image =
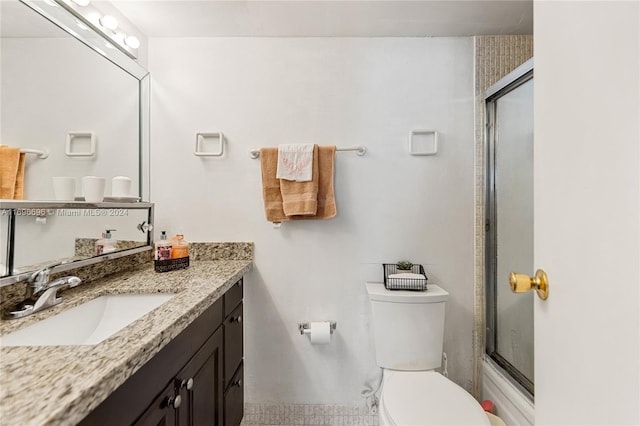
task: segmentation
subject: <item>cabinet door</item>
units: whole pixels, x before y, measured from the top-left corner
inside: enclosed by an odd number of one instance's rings
[[[243,299],[243,279],[238,280],[232,287],[228,289],[224,296],[224,316],[226,317],[230,315],[231,313]]]
[[[225,318],[224,324],[225,362],[224,366],[225,376],[225,390],[228,386],[232,377],[238,368],[243,358],[243,305],[242,303],[233,310],[229,316]]]
[[[224,419],[224,426],[239,426],[243,418],[244,404],[244,389],[243,366],[241,365],[236,373],[231,380],[229,387],[225,393],[224,406],[225,404]]]
[[[177,410],[181,404],[181,400],[180,396],[176,396],[177,391],[172,381],[146,410],[134,424],[137,426],[177,426]]]
[[[176,386],[179,390],[183,402],[178,410],[179,425],[223,425],[223,340],[223,327],[219,328],[180,372],[176,378]]]

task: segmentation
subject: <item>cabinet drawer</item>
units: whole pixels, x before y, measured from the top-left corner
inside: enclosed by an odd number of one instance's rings
[[[224,310],[224,316],[227,317],[237,306],[241,302],[243,298],[243,279],[238,280],[232,287],[228,289],[224,296],[225,305]]]
[[[224,403],[225,407],[224,414],[224,426],[239,426],[243,418],[244,398],[244,388],[243,365],[241,364],[231,381],[228,389],[225,394]]]
[[[243,355],[243,305],[242,303],[225,319],[224,328],[224,353],[225,389],[228,387],[232,377],[242,361]]]

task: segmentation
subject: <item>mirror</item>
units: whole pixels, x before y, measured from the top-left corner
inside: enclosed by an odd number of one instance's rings
[[[148,244],[147,234],[137,230],[136,226],[147,219],[148,212],[137,203],[127,205],[122,202],[148,198],[148,135],[149,81],[148,72],[134,61],[116,49],[110,49],[105,39],[78,21],[71,13],[50,0],[3,0],[0,4],[0,121],[0,142],[4,145],[45,152],[49,155],[43,159],[36,153],[25,153],[24,198],[30,202],[54,199],[52,178],[59,176],[74,177],[76,182],[76,197],[82,196],[81,177],[88,175],[105,177],[105,196],[110,197],[112,177],[127,176],[132,180],[130,196],[118,198],[114,210],[120,209],[120,216],[105,217],[101,214],[92,214],[96,205],[87,205],[85,209],[73,202],[72,210],[83,214],[66,214],[58,209],[45,217],[30,215],[16,215],[10,201],[2,200],[2,214],[0,218],[0,267],[0,277],[7,275],[10,255],[16,270],[22,272],[30,266],[55,261],[93,256],[93,242],[87,241],[91,249],[78,252],[75,247],[77,241],[100,238],[106,228],[118,229],[112,236],[125,245],[143,246]],[[72,155],[89,151],[88,134],[93,134],[96,141],[95,153],[91,156]],[[8,251],[14,235],[15,252]],[[13,222],[8,219],[14,211]]]
[[[54,200],[52,176],[68,176],[76,178],[76,196],[81,196],[80,177],[90,175],[106,177],[105,195],[111,195],[111,179],[116,176],[129,176],[132,180],[131,196],[140,196],[140,140],[140,106],[139,79],[116,65],[23,3],[12,0],[1,2],[1,89],[0,94],[2,127],[0,131],[0,139],[4,145],[47,152],[49,156],[42,158],[37,154],[26,154],[25,159],[24,182],[24,200]],[[89,145],[92,134],[95,141],[94,155]],[[42,8],[62,9],[43,2]],[[102,42],[102,47],[105,51],[107,42]]]
[[[0,201],[0,230],[5,240],[0,248],[0,271],[4,277],[12,278],[54,263],[66,263],[96,259],[106,255],[112,258],[115,254],[151,246],[151,225],[153,221],[153,204],[144,202],[134,203],[105,203],[91,204],[79,202]],[[0,285],[13,282],[0,279]]]

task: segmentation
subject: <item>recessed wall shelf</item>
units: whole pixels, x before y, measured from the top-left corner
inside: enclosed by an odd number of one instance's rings
[[[224,144],[225,140],[224,136],[222,132],[211,132],[205,133],[201,132],[196,134],[196,141],[195,146],[194,155],[202,157],[219,157],[223,156],[224,152]],[[218,144],[218,149],[215,151],[204,151],[204,146],[214,146]]]
[[[410,155],[419,156],[429,156],[436,155],[438,150],[438,132],[434,130],[412,130],[409,137],[409,151]]]
[[[96,135],[92,132],[84,132],[74,131],[67,134],[65,146],[65,154],[70,157],[91,157],[95,156],[96,150]]]

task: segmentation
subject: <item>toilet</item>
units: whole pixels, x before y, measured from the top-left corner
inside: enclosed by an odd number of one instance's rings
[[[437,285],[428,285],[427,292],[387,290],[382,283],[367,283],[366,286],[372,309],[372,326],[377,365],[384,369],[384,374],[378,412],[381,425],[422,425],[490,425],[488,418],[479,403],[465,390],[435,370],[441,366],[443,347],[445,304],[449,294]]]

